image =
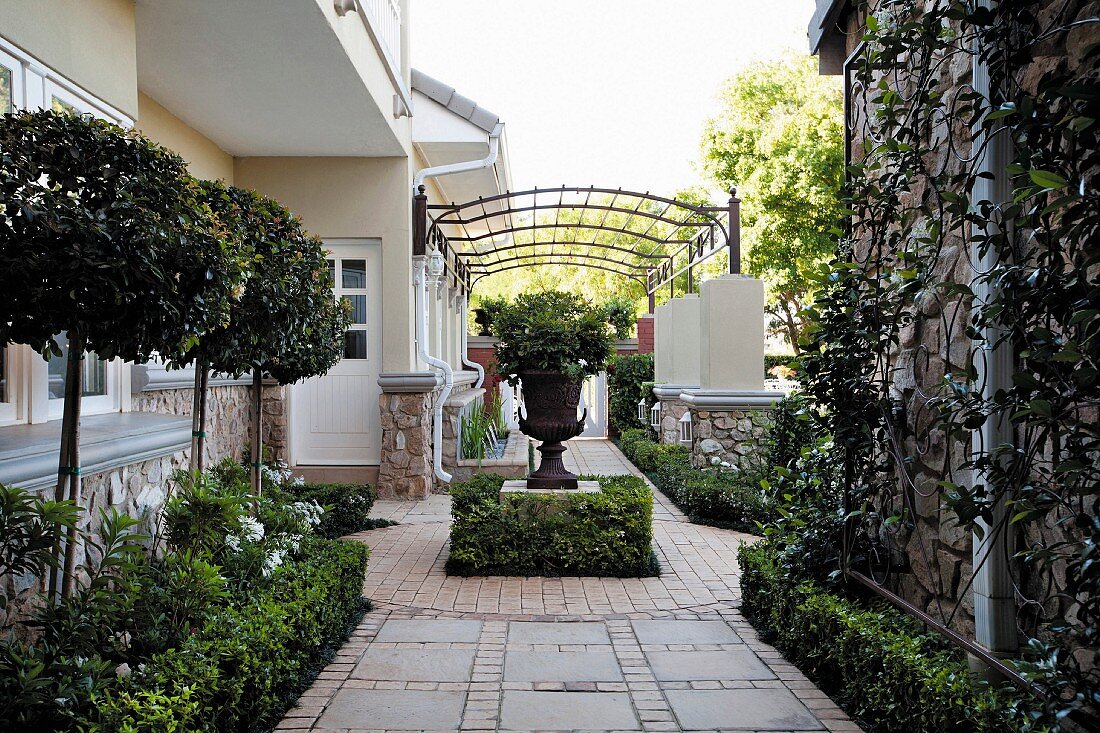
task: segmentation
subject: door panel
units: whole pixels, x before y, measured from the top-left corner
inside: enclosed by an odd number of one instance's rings
[[[343,298],[351,303],[353,322],[346,335],[345,356],[327,375],[307,380],[295,386],[292,392],[292,464],[297,465],[373,465],[379,463],[381,438],[378,399],[381,391],[377,383],[381,364],[381,266],[380,243],[376,240],[329,240],[325,245],[330,254],[330,269],[335,283],[334,298]]]

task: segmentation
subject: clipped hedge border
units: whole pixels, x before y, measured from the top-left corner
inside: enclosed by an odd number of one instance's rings
[[[619,445],[625,456],[649,477],[656,487],[687,515],[692,522],[722,527],[753,534],[760,534],[760,525],[770,519],[771,505],[762,490],[746,477],[714,473],[692,467],[690,449],[678,444],[661,444],[649,439],[650,431],[627,430],[620,436]]]
[[[244,603],[236,604],[216,613],[179,648],[156,655],[116,690],[96,701],[92,714],[77,729],[91,733],[114,731],[184,731],[225,732],[269,730],[275,726],[368,608],[361,589],[370,550],[359,542],[317,539],[310,541],[303,559],[285,564],[268,586]]]
[[[476,474],[470,481],[451,486],[452,508],[451,548],[446,568],[451,575],[590,576],[640,577],[660,574],[652,546],[652,493],[642,480],[633,476],[584,477],[600,481],[601,492],[570,494],[564,497],[535,494],[509,494],[502,503],[499,493],[505,477],[494,474]]]
[[[858,601],[832,594],[808,582],[791,581],[779,572],[767,547],[743,545],[739,551],[743,613],[765,640],[773,644],[867,730],[882,733],[996,733],[1024,730],[1026,723],[1016,701],[1002,691],[976,686],[963,659],[936,637],[924,632],[908,617],[889,607],[868,607]]]

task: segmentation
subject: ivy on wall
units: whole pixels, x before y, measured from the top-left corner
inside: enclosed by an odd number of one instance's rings
[[[1014,539],[1013,569],[1020,636],[1027,644],[1019,668],[1047,690],[1050,719],[1100,704],[1100,674],[1094,660],[1100,644],[1100,488],[1100,197],[1097,193],[1100,27],[1095,4],[1080,0],[929,0],[881,0],[861,6],[865,37],[848,66],[848,228],[835,261],[821,272],[822,294],[812,309],[802,368],[806,389],[817,401],[820,418],[848,458],[851,538],[846,562],[923,607],[944,624],[972,635],[962,600],[970,593],[969,538],[973,532],[1003,532]],[[991,349],[1011,351],[1011,382],[996,391],[982,389]],[[975,432],[994,419],[1009,419],[1014,441],[1001,445],[972,444]],[[1002,135],[1011,140],[1009,158],[996,170],[983,170],[986,154]],[[1004,202],[982,198],[983,180],[1006,176],[1011,191]],[[971,72],[976,60],[988,67],[994,93],[976,92]]]

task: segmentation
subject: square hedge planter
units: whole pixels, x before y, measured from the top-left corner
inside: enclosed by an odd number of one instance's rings
[[[601,492],[564,494],[500,493],[505,477],[493,474],[480,474],[469,481],[451,487],[453,523],[447,573],[457,575],[592,576],[641,577],[660,573],[652,546],[652,493],[641,479],[631,476],[587,477],[599,481]]]

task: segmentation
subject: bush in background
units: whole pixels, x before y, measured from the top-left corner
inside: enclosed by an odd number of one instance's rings
[[[652,404],[652,396],[650,390],[644,386],[654,380],[654,354],[633,354],[613,357],[608,363],[607,372],[609,399],[609,425],[612,430],[620,434],[629,429],[648,429],[648,424],[637,419],[637,404],[644,396],[647,401],[647,407]]]
[[[631,476],[595,477],[602,489],[596,493],[575,493],[562,497],[540,494],[518,493],[499,498],[504,477],[494,474],[476,474],[470,481],[451,486],[453,520],[450,555],[447,562],[447,573],[461,575],[489,575],[556,576],[564,575],[632,577],[658,574],[652,548],[652,493],[639,478]]]
[[[770,498],[762,489],[759,475],[721,467],[699,469],[692,466],[690,449],[678,444],[660,444],[650,439],[648,430],[633,429],[625,431],[620,437],[619,444],[625,455],[650,477],[656,487],[696,523],[709,524],[757,534],[761,533],[761,525],[771,519],[772,505]]]
[[[368,484],[316,484],[305,483],[289,485],[284,489],[289,496],[297,500],[305,500],[317,502],[326,510],[315,531],[319,536],[332,539],[378,527],[380,522],[369,517],[370,512],[377,497],[375,490]]]

